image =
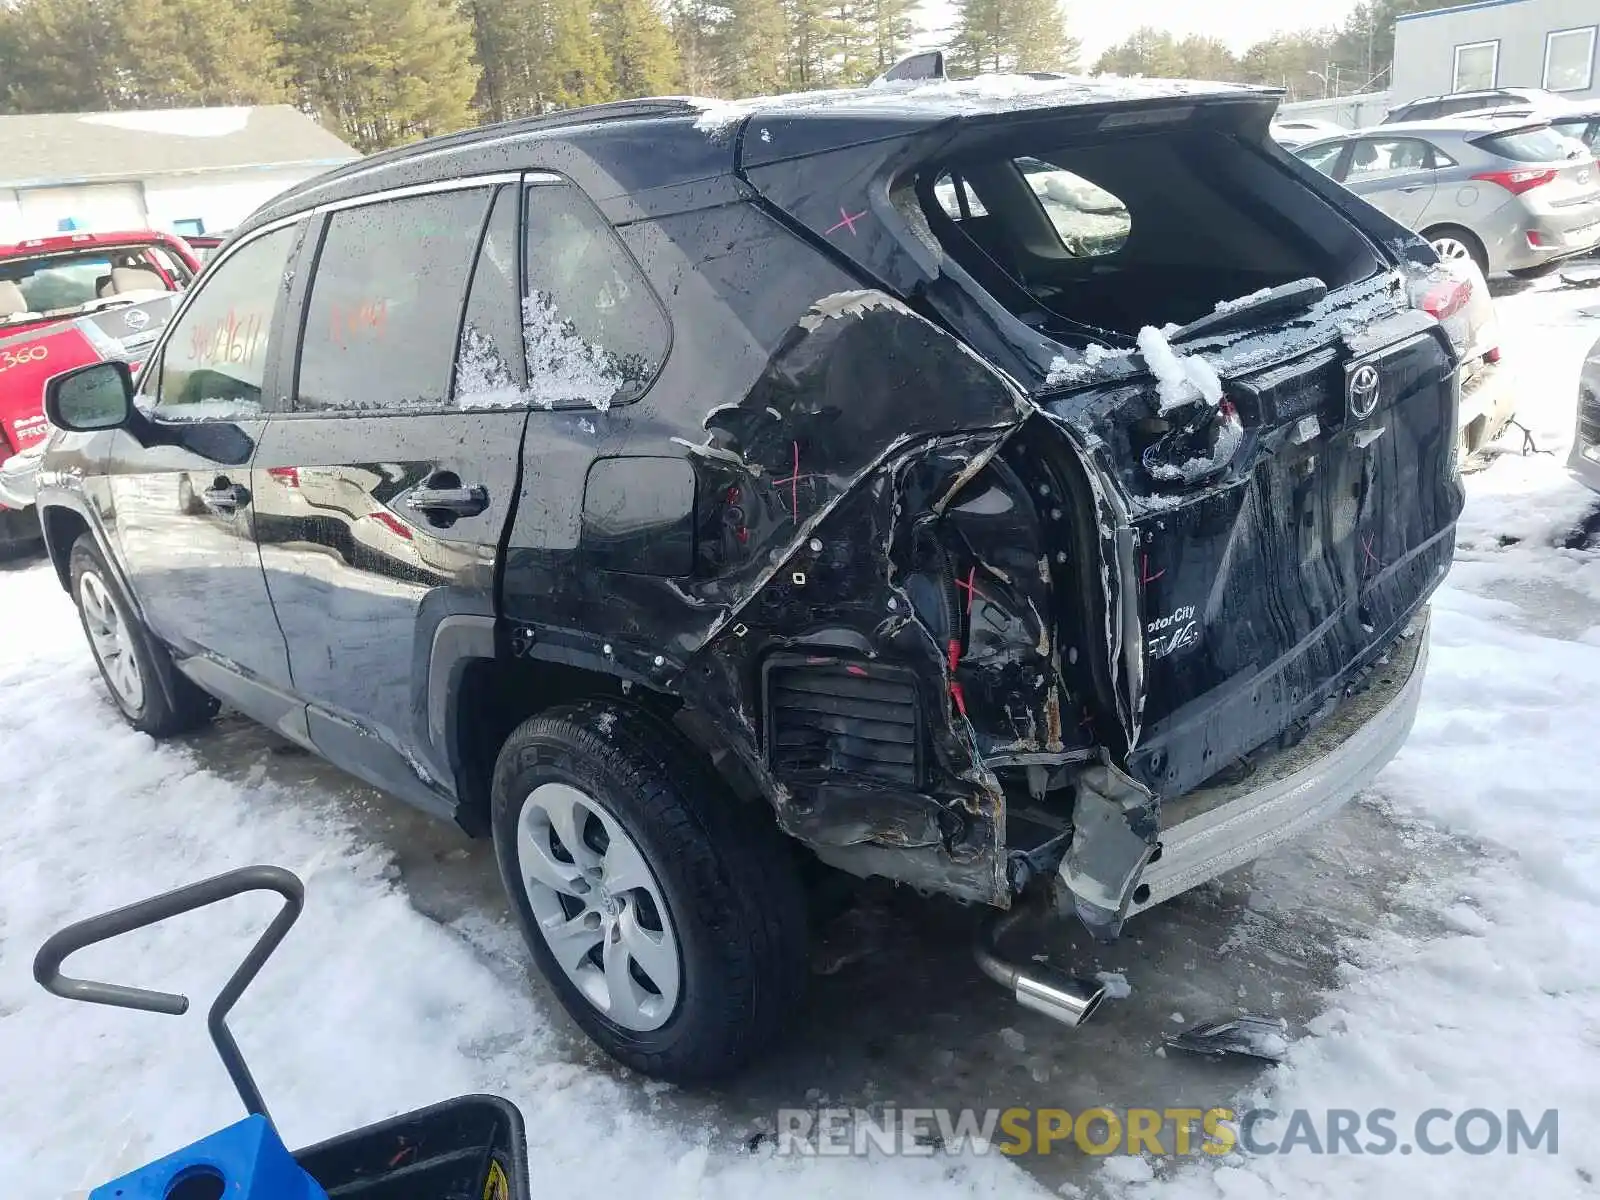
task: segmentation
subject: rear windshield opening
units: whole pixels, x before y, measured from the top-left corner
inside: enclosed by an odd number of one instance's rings
[[[1330,206],[1263,154],[1222,133],[1164,130],[1098,143],[1008,150],[1003,156],[967,158],[924,171],[917,184],[919,200],[943,249],[1014,313],[1043,332],[1065,334],[1078,324],[1132,335],[1145,325],[1184,324],[1212,312],[1218,303],[1314,275],[1332,289],[1371,276],[1382,266],[1367,241]]]
[[[1539,163],[1561,162],[1568,159],[1584,157],[1585,145],[1575,143],[1572,136],[1549,127],[1536,127],[1520,129],[1473,139],[1474,144],[1487,151],[1518,162]]]

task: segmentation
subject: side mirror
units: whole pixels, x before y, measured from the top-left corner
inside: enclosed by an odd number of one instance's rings
[[[92,432],[118,428],[127,424],[133,412],[134,389],[130,367],[126,362],[115,360],[90,364],[59,374],[47,381],[45,392],[45,414],[52,425],[69,431]]]

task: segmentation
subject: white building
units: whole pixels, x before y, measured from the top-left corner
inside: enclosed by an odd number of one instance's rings
[[[352,148],[304,114],[287,105],[117,112],[0,116],[0,243],[64,231],[158,228],[185,234],[220,233],[232,228],[260,204],[290,186],[358,156]]]
[[[1396,21],[1391,96],[1396,105],[1419,97],[1498,87],[1544,88],[1574,100],[1600,95],[1600,79],[1595,70],[1596,31],[1600,24],[1600,0],[1482,0],[1476,3],[1400,16]]]

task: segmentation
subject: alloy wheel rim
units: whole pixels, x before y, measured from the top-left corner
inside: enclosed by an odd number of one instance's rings
[[[636,842],[598,801],[578,788],[562,783],[545,783],[528,794],[518,819],[516,846],[518,874],[539,932],[563,972],[591,1005],[617,1025],[636,1032],[647,1032],[663,1026],[674,1013],[682,983],[681,956],[669,909],[656,880]]]
[[[1443,237],[1433,240],[1431,245],[1442,260],[1457,260],[1468,259],[1472,257],[1466,245],[1457,239],[1449,237]]]
[[[97,574],[87,571],[80,577],[79,594],[92,651],[114,695],[127,711],[136,713],[143,707],[144,687],[141,673],[123,617],[107,587]]]

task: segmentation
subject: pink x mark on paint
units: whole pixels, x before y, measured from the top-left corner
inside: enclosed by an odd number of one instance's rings
[[[867,216],[869,212],[865,210],[852,214],[845,208],[841,206],[839,210],[841,217],[840,221],[825,231],[828,236],[842,228],[848,228],[852,236],[856,236],[855,222]]]
[[[798,484],[803,480],[808,480],[816,476],[809,474],[801,475],[800,470],[800,454],[797,441],[792,443],[793,451],[793,468],[792,473],[789,477],[777,478],[772,481],[776,486],[789,485],[791,492],[791,515],[793,523],[798,524]]]
[[[1373,552],[1371,535],[1363,535],[1362,544],[1364,555],[1363,569],[1370,567],[1374,569],[1381,569],[1382,563],[1378,556]]]
[[[975,586],[976,567],[969,568],[969,573],[965,580],[955,580],[957,588],[967,593],[967,600],[966,611],[969,616],[972,611],[974,598],[981,598],[987,601],[988,597]]]

